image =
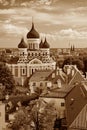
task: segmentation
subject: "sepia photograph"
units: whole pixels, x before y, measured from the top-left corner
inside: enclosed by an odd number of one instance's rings
[[[87,130],[87,0],[0,0],[0,130]]]

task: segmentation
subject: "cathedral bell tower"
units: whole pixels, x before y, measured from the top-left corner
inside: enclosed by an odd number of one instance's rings
[[[35,30],[34,23],[32,21],[32,26],[31,30],[27,33],[27,40],[28,46],[28,50],[39,50],[40,37],[38,32]]]

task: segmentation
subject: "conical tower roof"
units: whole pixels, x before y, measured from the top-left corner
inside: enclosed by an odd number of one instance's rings
[[[48,43],[46,37],[45,40],[43,44],[42,48],[49,48],[50,47]]]
[[[18,45],[18,48],[27,48],[27,44],[25,42],[23,37]]]
[[[31,30],[27,33],[27,38],[39,38],[39,33],[36,31],[34,27],[34,23],[32,21],[32,26]]]
[[[44,44],[41,38],[41,41],[39,45],[39,48],[43,48],[43,44]]]

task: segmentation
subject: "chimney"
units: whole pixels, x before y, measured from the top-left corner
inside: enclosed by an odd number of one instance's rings
[[[52,87],[52,83],[50,82],[51,81],[47,82],[47,87],[50,88]]]
[[[62,75],[62,69],[60,68],[58,68],[56,72],[56,75]]]
[[[57,67],[56,71],[56,75],[59,75],[59,67]]]
[[[53,71],[52,76],[52,78],[55,78],[55,73]]]
[[[59,75],[62,75],[62,69],[60,67],[59,71]]]
[[[59,78],[57,81],[58,88],[61,88],[62,87],[61,80]]]
[[[72,70],[72,74],[71,72],[72,76],[75,74],[75,70],[73,68]]]
[[[71,72],[71,66],[67,66],[67,74],[68,76]]]

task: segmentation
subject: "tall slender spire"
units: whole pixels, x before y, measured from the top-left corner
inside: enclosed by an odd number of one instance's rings
[[[33,18],[32,16],[32,29],[34,29],[34,25]]]
[[[75,51],[75,47],[73,43],[73,49],[72,47],[73,51]]]

